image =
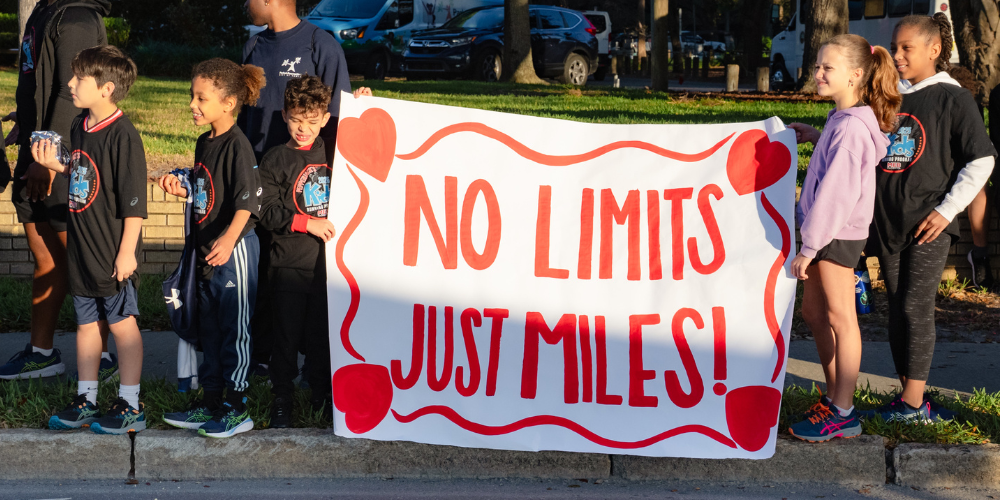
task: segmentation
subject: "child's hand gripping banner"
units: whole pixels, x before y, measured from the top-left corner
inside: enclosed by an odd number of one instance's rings
[[[776,118],[754,123],[715,125],[598,125],[376,98],[355,99],[344,94],[331,192],[331,217],[340,235],[327,249],[335,431],[339,436],[515,450],[555,450],[657,456],[766,458],[773,455],[795,288],[788,266],[794,251],[795,135]]]

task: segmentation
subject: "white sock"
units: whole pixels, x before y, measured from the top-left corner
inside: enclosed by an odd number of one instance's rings
[[[78,395],[82,394],[86,395],[87,400],[92,404],[96,405],[96,401],[98,390],[98,381],[78,381]]]
[[[841,417],[847,417],[853,411],[854,407],[854,405],[847,409],[846,410],[839,407],[835,405],[832,405],[833,409],[834,409],[838,412]]]
[[[32,347],[32,351],[35,353],[40,353],[47,357],[52,355],[54,349],[43,349],[33,346]]]
[[[133,385],[126,385],[122,384],[119,388],[119,397],[126,400],[131,407],[137,409],[139,408],[139,398],[140,386],[139,384]]]
[[[101,358],[108,361],[113,361],[109,352],[102,352]]]

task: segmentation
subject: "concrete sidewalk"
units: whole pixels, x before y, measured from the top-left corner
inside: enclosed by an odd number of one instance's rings
[[[936,344],[934,359],[928,383],[947,395],[958,393],[967,394],[976,388],[984,388],[990,393],[1000,391],[1000,344],[945,343]],[[177,336],[172,332],[153,332],[147,331],[143,333],[144,349],[143,376],[157,378],[162,377],[173,381],[176,377]],[[890,392],[898,389],[899,382],[894,369],[888,342],[866,342],[863,346],[861,374],[859,385],[871,384],[871,388],[884,392]],[[824,387],[824,376],[813,341],[791,341],[787,368],[786,385],[794,384],[808,388],[814,381]],[[75,332],[56,333],[55,346],[61,350],[62,359],[67,368],[67,374],[76,373],[76,355]],[[0,361],[4,361],[26,345],[30,336],[27,332],[0,334]]]

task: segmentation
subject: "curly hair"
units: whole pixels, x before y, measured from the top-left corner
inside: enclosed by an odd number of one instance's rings
[[[260,91],[266,84],[263,68],[247,64],[241,66],[230,60],[221,58],[214,58],[199,63],[193,68],[192,79],[200,77],[211,81],[216,88],[220,90],[222,98],[235,97],[237,101],[236,109],[240,109],[244,105],[254,105],[260,97]]]
[[[918,29],[919,33],[925,36],[927,43],[939,42],[941,46],[941,51],[935,62],[935,71],[940,72],[949,70],[954,40],[951,23],[945,13],[939,12],[932,16],[916,15],[905,16],[895,27],[898,31],[899,27],[912,27]]]
[[[322,115],[328,108],[332,98],[332,89],[323,83],[319,77],[306,75],[288,81],[284,94],[284,108],[286,112],[297,111],[302,111],[307,113],[318,112]]]

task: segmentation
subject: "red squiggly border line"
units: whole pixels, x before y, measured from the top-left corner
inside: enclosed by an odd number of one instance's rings
[[[463,132],[477,133],[502,143],[519,155],[534,162],[548,166],[567,166],[591,160],[614,150],[628,148],[642,149],[667,158],[684,162],[695,162],[700,161],[711,156],[734,136],[735,132],[724,139],[709,149],[699,153],[689,154],[674,152],[643,141],[619,141],[598,148],[586,153],[574,155],[550,155],[538,152],[526,146],[510,136],[484,124],[471,122],[453,124],[443,128],[436,132],[412,153],[395,155],[398,159],[409,160],[418,158],[427,152],[436,144],[447,136]]]
[[[690,433],[701,434],[735,450],[736,445],[732,440],[714,429],[700,425],[689,425],[678,427],[639,441],[627,442],[612,440],[598,435],[577,423],[562,417],[547,415],[533,416],[502,426],[489,426],[469,421],[447,406],[433,405],[419,409],[408,415],[401,415],[394,410],[391,411],[398,422],[409,423],[423,416],[434,414],[441,415],[466,431],[481,435],[493,436],[511,433],[529,427],[544,425],[552,425],[565,428],[596,444],[610,448],[627,449],[644,448],[675,436]]]
[[[359,307],[360,297],[360,288],[355,278],[346,265],[343,259],[343,253],[347,242],[352,234],[360,224],[366,213],[369,206],[370,198],[368,190],[349,165],[348,170],[358,185],[360,192],[360,201],[358,209],[344,230],[336,246],[336,260],[338,268],[347,282],[350,290],[351,298],[349,307],[340,330],[341,340],[346,351],[355,358],[363,362],[366,361],[354,348],[350,340],[350,329]]]
[[[778,277],[790,253],[791,239],[787,223],[769,201],[765,194],[761,191],[761,204],[777,225],[781,233],[782,241],[781,253],[771,266],[766,283],[764,298],[765,319],[777,349],[778,357],[771,381],[773,383],[780,373],[785,357],[785,348],[783,336],[775,314],[775,290]]]

